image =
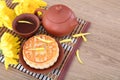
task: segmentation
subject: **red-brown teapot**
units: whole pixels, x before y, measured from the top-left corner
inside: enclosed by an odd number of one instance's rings
[[[38,17],[38,12],[41,11],[42,11],[43,15],[42,13],[42,23],[47,32],[54,35],[59,37],[67,35],[73,31],[73,30],[78,24],[77,17],[76,19],[75,15],[71,9],[66,6],[61,4],[56,4],[58,5],[54,5],[50,7],[46,10],[37,9],[35,12],[35,13]]]

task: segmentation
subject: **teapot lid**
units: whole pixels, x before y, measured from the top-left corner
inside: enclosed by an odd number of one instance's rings
[[[58,5],[54,5],[50,7],[47,11],[47,15],[46,15],[49,20],[55,23],[62,23],[66,21],[71,17],[72,11],[71,9],[66,6],[61,4],[56,4]]]

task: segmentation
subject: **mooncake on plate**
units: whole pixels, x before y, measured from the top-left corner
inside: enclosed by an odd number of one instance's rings
[[[27,65],[28,65],[33,68],[38,69],[45,69],[51,67],[53,65],[54,65],[57,60],[59,56],[59,49],[58,44],[55,39],[51,37],[46,35],[40,34],[41,35],[37,35],[30,38],[24,43],[22,52],[23,54],[23,58]]]

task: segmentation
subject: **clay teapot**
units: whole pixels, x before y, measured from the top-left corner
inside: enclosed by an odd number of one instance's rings
[[[56,36],[61,37],[67,35],[73,31],[73,30],[78,24],[77,17],[76,19],[75,15],[71,9],[66,6],[62,4],[56,4],[58,5],[54,5],[50,7],[46,10],[42,9],[37,9],[35,12],[36,15],[40,17],[38,14],[39,11],[42,12],[42,17],[41,15],[42,19],[42,23],[47,32]]]

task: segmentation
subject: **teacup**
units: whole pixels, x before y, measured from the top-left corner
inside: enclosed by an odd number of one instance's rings
[[[16,32],[16,33],[24,38],[27,38],[32,36],[37,32],[41,22],[39,21],[38,17],[33,14],[27,13],[23,13],[25,14],[22,14],[18,16],[14,19],[13,24],[12,24],[14,32]]]

